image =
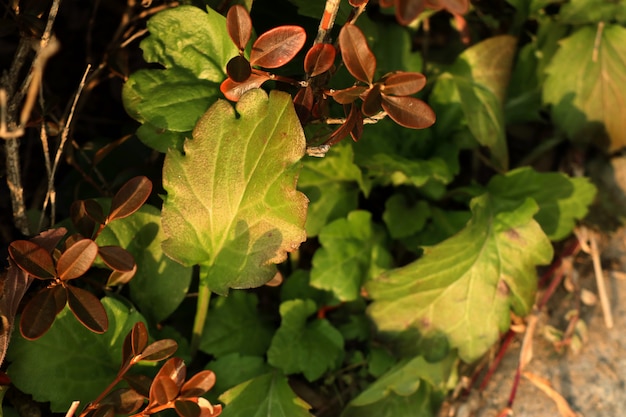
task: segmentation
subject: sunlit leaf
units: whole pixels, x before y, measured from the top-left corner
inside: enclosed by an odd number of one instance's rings
[[[237,353],[232,353],[209,362],[205,368],[213,371],[216,376],[216,382],[214,387],[210,390],[206,396],[210,401],[216,401],[218,396],[229,389],[239,384],[248,380],[267,373],[272,370],[272,366],[268,365],[264,357],[260,356],[248,356]]]
[[[166,359],[173,355],[178,348],[177,344],[174,340],[170,339],[162,339],[164,340],[159,340],[149,345],[143,350],[139,356],[140,360],[147,361],[158,361]]]
[[[176,398],[179,392],[179,388],[174,381],[166,376],[156,376],[151,386],[150,393],[150,404],[154,404],[163,405],[167,404]]]
[[[98,254],[107,266],[116,271],[132,271],[136,266],[133,256],[126,250],[118,246],[100,246],[98,249]]]
[[[130,414],[139,409],[144,403],[145,397],[139,394],[134,390],[130,388],[120,388],[109,393],[100,403],[100,405],[110,405],[114,407],[114,412],[118,414]]]
[[[182,387],[185,380],[186,376],[187,369],[182,359],[177,357],[173,357],[168,360],[161,368],[155,377],[165,377],[173,381],[178,388]]]
[[[335,90],[330,94],[337,103],[341,104],[350,104],[353,102],[369,89],[363,86],[353,86],[348,88],[340,90]]]
[[[139,374],[124,374],[124,381],[134,390],[140,395],[145,398],[149,397],[150,388],[152,383],[152,378],[145,375]]]
[[[246,381],[232,388],[220,396],[220,401],[226,405],[221,415],[223,417],[312,417],[308,411],[311,407],[294,393],[289,385],[286,377],[279,372],[274,371]]]
[[[248,78],[243,82],[237,82],[230,78],[227,78],[220,86],[220,90],[228,100],[235,101],[235,102],[239,100],[243,94],[253,89],[258,88],[264,83],[270,79],[270,75],[263,73],[258,73],[252,72]]]
[[[396,0],[395,3],[396,8],[395,13],[397,19],[400,24],[405,25],[409,25],[412,21],[416,19],[420,13],[424,10],[424,0]]]
[[[404,127],[415,129],[421,129],[429,127],[435,123],[436,117],[434,112],[426,103],[419,99],[409,96],[401,97],[382,95],[382,107],[392,120]]]
[[[371,84],[373,79],[376,68],[376,58],[368,46],[367,41],[361,30],[356,26],[352,24],[347,24],[340,30],[339,43],[341,50],[342,59],[348,70],[354,77],[361,81]]]
[[[108,318],[105,310],[99,299],[89,292],[83,289],[72,286],[67,286],[67,299],[70,309],[75,316],[82,324],[95,333],[104,333],[108,328]]]
[[[226,23],[229,36],[239,50],[244,50],[251,36],[252,30],[252,22],[248,12],[242,5],[235,5],[229,8],[226,18]]]
[[[250,64],[266,68],[277,68],[282,66],[291,61],[302,48],[306,40],[306,33],[304,29],[298,26],[285,25],[274,28],[260,35],[254,43],[250,55]]]
[[[381,111],[382,98],[381,93],[381,86],[377,83],[366,93],[364,98],[363,103],[361,108],[363,113],[366,117],[370,117],[376,114]]]
[[[423,89],[426,84],[426,77],[420,73],[399,71],[388,75],[384,77],[382,91],[386,94],[390,95],[405,96],[414,94]]]
[[[626,23],[626,3],[622,1],[590,0],[571,0],[562,5],[559,11],[559,22],[571,25],[592,24],[596,24],[600,22],[607,22],[616,21],[622,24]]]
[[[527,315],[533,303],[537,282],[536,265],[550,262],[553,251],[550,242],[532,216],[536,213],[537,207],[530,199],[509,211],[497,212],[489,196],[485,195],[472,200],[473,218],[461,232],[441,243],[425,250],[422,258],[406,266],[386,273],[366,284],[367,293],[375,300],[369,307],[369,312],[382,336],[394,340],[398,349],[415,353],[419,341],[432,336],[445,335],[452,348],[457,348],[461,359],[470,363],[482,356],[510,325],[510,309],[519,316]]]
[[[63,308],[67,302],[65,289],[61,285],[50,288],[45,288],[39,291],[27,304],[22,313],[20,321],[20,330],[23,337],[30,340],[38,339],[51,327],[57,315]]]
[[[49,279],[55,277],[56,273],[52,257],[46,249],[33,242],[25,240],[18,240],[12,242],[9,246],[8,250],[10,255],[13,260],[23,271],[36,278],[45,279]]]
[[[283,261],[289,251],[295,250],[306,237],[304,226],[307,202],[306,197],[295,189],[296,176],[299,170],[298,162],[304,153],[305,139],[289,95],[273,90],[269,97],[261,90],[254,90],[243,96],[237,107],[238,117],[229,102],[219,101],[204,115],[194,130],[194,139],[186,142],[184,155],[171,150],[165,158],[163,180],[167,194],[162,213],[163,227],[168,238],[163,244],[164,252],[185,265],[203,264],[208,267],[208,279],[211,290],[219,294],[226,294],[229,288],[245,288],[263,285],[275,275],[275,264]]]
[[[79,277],[86,273],[91,267],[98,253],[98,246],[92,239],[83,239],[78,241],[61,254],[56,265],[58,275],[61,280],[71,280]]]
[[[152,183],[146,176],[139,176],[133,178],[125,183],[115,195],[112,200],[110,211],[108,217],[108,222],[127,217],[135,212],[143,205],[150,195],[152,188]]]
[[[215,385],[216,379],[215,375],[212,371],[208,370],[204,370],[197,373],[187,381],[186,381],[181,389],[180,393],[181,397],[198,397],[204,394],[208,391]]]
[[[304,62],[304,68],[309,76],[314,77],[330,69],[334,63],[336,51],[333,45],[325,43],[320,43],[313,46],[306,54]]]
[[[131,339],[132,355],[137,356],[143,352],[146,347],[148,343],[148,334],[146,326],[143,322],[138,322],[134,325],[130,335],[131,335]]]
[[[201,414],[201,410],[199,406],[196,402],[190,401],[177,400],[174,404],[175,412],[181,417],[199,417]]]

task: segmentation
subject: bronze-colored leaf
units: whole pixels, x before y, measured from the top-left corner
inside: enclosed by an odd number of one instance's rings
[[[242,5],[235,5],[229,8],[226,18],[226,22],[228,33],[231,39],[240,51],[244,50],[250,38],[252,30],[252,23],[248,11]]]
[[[19,305],[24,295],[32,282],[32,278],[15,264],[13,260],[9,258],[9,266],[4,274],[0,274],[0,281],[2,285],[0,300],[0,365],[3,363],[8,347],[11,335],[13,330],[15,319]]]
[[[162,339],[164,340],[159,340],[147,346],[139,356],[140,360],[147,361],[158,361],[163,360],[170,357],[177,349],[177,344],[174,340],[170,339]]]
[[[401,24],[406,26],[413,22],[424,9],[425,7],[424,0],[395,0],[396,8],[395,12],[397,21]]]
[[[396,72],[386,75],[383,79],[383,85],[382,90],[385,94],[399,96],[406,96],[414,94],[423,89],[426,84],[426,78],[423,74],[414,72]]]
[[[303,46],[306,40],[306,33],[304,29],[298,26],[288,25],[277,27],[266,32],[257,38],[252,47],[250,58],[250,64],[266,68],[277,68],[284,65],[293,59]]]
[[[200,417],[201,413],[201,408],[197,403],[193,401],[177,400],[174,404],[174,408],[179,417]]]
[[[325,142],[330,145],[333,145],[339,142],[344,138],[351,134],[355,127],[358,122],[362,123],[362,119],[360,110],[355,104],[351,104],[346,120],[339,128],[332,133],[330,138]],[[349,106],[344,105],[344,111]]]
[[[381,104],[382,100],[380,84],[376,83],[367,93],[364,98],[362,108],[362,112],[365,116],[370,117],[376,114],[381,111]]]
[[[237,83],[241,83],[246,81],[250,77],[252,70],[250,63],[245,57],[238,55],[229,60],[226,67],[226,71],[229,78],[233,81]]]
[[[55,277],[56,273],[52,257],[46,249],[36,243],[25,240],[18,240],[10,243],[8,250],[11,257],[18,267],[33,277],[41,279],[51,279]]]
[[[408,96],[404,97],[399,97],[383,95],[382,100],[382,107],[391,119],[401,126],[414,129],[421,129],[426,128],[434,124],[436,117],[434,111],[423,101],[413,97]]]
[[[313,46],[307,53],[304,60],[304,69],[309,76],[313,77],[329,70],[334,63],[336,55],[336,49],[330,44],[324,43],[320,43]]]
[[[312,115],[313,107],[315,103],[315,98],[311,86],[307,86],[306,88],[301,88],[295,96],[293,100],[294,107],[300,121],[302,125],[306,124]]]
[[[108,405],[104,405],[100,406],[93,411],[94,412],[90,414],[90,417],[115,417],[115,409],[113,405],[107,404]]]
[[[128,271],[112,271],[107,281],[106,286],[108,287],[127,284],[135,275],[137,270],[137,266],[135,265],[132,270]]]
[[[357,79],[371,85],[376,69],[376,58],[368,46],[366,38],[360,29],[356,26],[352,24],[347,24],[342,27],[339,36],[339,43],[344,64],[350,73]]]
[[[133,355],[138,356],[144,351],[148,344],[148,332],[146,327],[143,322],[136,322],[131,331],[131,344]]]
[[[150,390],[149,403],[151,407],[156,404],[161,405],[165,405],[171,402],[178,396],[179,388],[173,380],[165,376],[157,376],[153,380]]]
[[[109,405],[113,407],[116,414],[130,414],[136,411],[144,404],[145,397],[141,395],[131,388],[122,388],[110,392],[100,403],[100,405]]]
[[[76,230],[83,236],[89,238],[93,237],[94,231],[95,231],[96,221],[92,218],[88,214],[84,200],[77,200],[72,203],[70,207],[70,218]]]
[[[35,243],[42,247],[51,254],[58,244],[65,235],[67,233],[67,229],[63,227],[57,227],[59,228],[52,229],[42,232],[36,236],[30,239],[30,241]]]
[[[201,409],[201,417],[218,417],[222,412],[222,405],[220,404],[212,405],[207,399],[203,397],[197,397],[197,403]]]
[[[133,178],[124,184],[112,199],[111,207],[107,222],[127,217],[135,212],[143,205],[150,195],[152,190],[152,183],[146,176],[139,176]]]
[[[196,374],[186,382],[184,384],[180,392],[180,396],[186,398],[193,397],[197,397],[201,396],[210,390],[215,385],[216,379],[215,375],[212,371],[208,370],[204,370],[199,372]]]
[[[29,340],[33,340],[40,337],[50,328],[54,321],[56,316],[63,308],[66,302],[66,294],[63,287],[59,285],[49,288],[45,288],[39,291],[27,304],[22,313],[20,321],[20,331],[23,337]]]
[[[451,13],[461,15],[466,13],[469,9],[469,0],[426,0],[425,6],[431,9],[438,10],[445,9]]]
[[[186,376],[186,372],[187,370],[183,360],[177,357],[174,357],[165,362],[159,371],[156,377],[163,376],[167,377],[175,382],[179,390],[181,389],[184,383]]]
[[[108,318],[105,310],[102,304],[98,298],[86,290],[72,286],[66,286],[67,299],[70,309],[76,318],[86,327],[94,333],[104,333],[108,328]]]
[[[349,4],[354,7],[358,7],[363,5],[367,3],[369,1],[367,0],[349,0]]]
[[[249,78],[244,82],[238,83],[229,78],[223,81],[220,86],[220,90],[228,100],[236,102],[246,92],[255,88],[259,88],[262,84],[270,79],[269,74],[255,72],[253,71]]]
[[[57,272],[60,279],[65,281],[77,278],[85,274],[91,267],[98,253],[98,246],[92,239],[83,239],[75,243],[64,252],[61,255],[57,263]]]
[[[368,90],[368,87],[360,86],[353,86],[345,89],[332,91],[330,94],[337,103],[341,104],[351,104],[364,93]]]
[[[110,268],[116,271],[132,271],[136,266],[134,258],[130,252],[118,246],[102,246],[98,248],[98,254],[106,265]]]
[[[149,398],[150,388],[152,383],[152,379],[146,375],[138,374],[125,374],[123,378],[133,390],[135,390],[137,393],[145,398]]]

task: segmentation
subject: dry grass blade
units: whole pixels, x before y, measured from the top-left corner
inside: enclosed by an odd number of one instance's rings
[[[580,417],[580,415],[572,410],[568,403],[551,385],[549,381],[532,373],[528,372],[524,372],[523,374],[525,378],[526,378],[542,391],[550,398],[554,401],[562,417]]]

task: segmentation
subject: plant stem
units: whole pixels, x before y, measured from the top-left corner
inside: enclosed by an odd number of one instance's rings
[[[208,312],[211,293],[208,283],[208,266],[201,265],[200,267],[197,309],[194,321],[190,346],[191,354],[194,357],[198,349],[203,332]]]

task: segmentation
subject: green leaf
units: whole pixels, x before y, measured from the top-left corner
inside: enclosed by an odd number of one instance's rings
[[[180,304],[186,296],[192,277],[192,269],[181,265],[167,257],[163,252],[161,245],[165,237],[161,224],[160,211],[152,206],[144,205],[135,213],[128,217],[111,222],[101,233],[96,241],[100,246],[111,245],[117,245],[129,251],[133,256],[137,265],[137,272],[129,284],[131,299],[150,322],[156,324],[168,317]]]
[[[559,22],[572,25],[595,24],[601,22],[611,22],[626,23],[626,3],[622,1],[604,0],[569,0],[569,2],[563,5],[559,11]]]
[[[295,395],[289,385],[286,377],[278,372],[270,372],[240,384],[221,395],[219,399],[226,404],[222,413],[221,417],[312,417],[308,411],[311,407],[304,401]]]
[[[185,136],[180,133],[191,131],[197,120],[216,99],[221,96],[219,85],[226,77],[225,68],[229,59],[237,55],[238,51],[228,36],[224,17],[210,9],[206,12],[191,6],[182,6],[160,12],[151,18],[147,24],[150,35],[140,43],[146,61],[161,64],[165,69],[141,70],[131,75],[123,90],[124,105],[128,113],[138,121],[150,125],[138,131],[138,136],[146,145],[163,152],[169,147],[180,149]]]
[[[546,70],[549,76],[545,79],[543,101],[552,105],[551,113],[555,123],[573,140],[591,141],[597,145],[605,145],[612,152],[626,146],[626,120],[622,112],[626,97],[626,28],[615,25],[606,25],[604,29],[593,27],[583,27],[567,38],[563,40],[559,49]]]
[[[257,295],[241,291],[234,291],[227,297],[219,297],[214,301],[208,314],[199,348],[206,353],[219,357],[235,352],[245,355],[263,355],[269,347],[273,332],[273,327],[259,315],[257,308]]]
[[[109,330],[101,335],[93,333],[81,325],[74,317],[67,307],[59,314],[52,328],[40,338],[34,341],[25,341],[17,331],[9,348],[8,359],[11,363],[7,372],[15,386],[22,391],[30,393],[37,402],[49,402],[53,412],[66,412],[73,401],[78,400],[83,404],[87,404],[98,396],[116,376],[122,357],[122,347],[125,336],[136,322],[145,320],[137,311],[110,297],[101,299],[109,318]]]
[[[205,368],[214,372],[216,376],[216,381],[215,385],[208,394],[216,397],[239,384],[251,379],[270,372],[272,369],[261,356],[247,356],[236,353],[232,353],[210,362]]]
[[[334,300],[332,294],[326,291],[320,290],[311,286],[310,283],[310,271],[306,270],[298,269],[286,278],[281,287],[281,301],[286,301],[296,299],[309,299],[315,301],[317,306],[319,307],[330,304]]]
[[[327,370],[334,369],[342,359],[344,342],[340,332],[324,319],[315,319],[308,322],[308,318],[316,312],[316,304],[310,300],[292,300],[281,303],[280,312],[282,319],[280,328],[275,333],[270,347],[267,353],[268,363],[282,370],[285,374],[302,373],[310,381],[314,381],[323,375]]]
[[[593,201],[596,193],[596,187],[586,178],[570,178],[560,173],[539,173],[530,168],[520,168],[503,175],[498,175],[492,178],[487,187],[488,191],[497,199],[504,199],[510,207],[514,207],[529,197],[534,199],[540,209],[534,217],[551,240],[560,240],[570,235],[575,225],[575,221],[583,218],[587,215],[588,208]]]
[[[308,196],[310,203],[305,226],[309,237],[316,236],[322,227],[332,221],[345,216],[351,211],[357,208],[359,188],[365,193],[369,191],[364,184],[361,171],[353,162],[354,156],[350,143],[342,144],[332,147],[323,159],[315,158],[305,158],[298,182],[298,189]]]
[[[305,139],[289,95],[273,90],[269,97],[264,91],[256,89],[245,94],[237,104],[237,115],[229,102],[221,100],[215,103],[200,120],[193,132],[193,140],[186,141],[184,155],[170,149],[164,161],[163,182],[167,195],[162,212],[163,226],[168,238],[163,244],[164,251],[171,257],[185,265],[202,264],[208,268],[208,282],[211,290],[224,296],[230,288],[248,288],[263,285],[274,276],[276,269],[274,265],[286,259],[287,253],[296,249],[306,238],[304,227],[307,203],[306,197],[295,189],[299,166],[298,162],[304,153]]]
[[[413,205],[409,203],[403,194],[397,193],[389,198],[385,204],[385,211],[383,215],[383,219],[392,238],[396,239],[410,236],[418,232],[423,229],[431,213],[430,208],[427,202],[422,199]]]
[[[397,342],[401,349],[414,352],[423,338],[446,336],[452,348],[458,348],[460,358],[470,363],[485,353],[510,324],[510,309],[520,316],[528,314],[532,305],[537,281],[535,265],[550,263],[553,252],[550,242],[532,216],[537,212],[537,205],[529,199],[511,211],[497,212],[488,194],[472,200],[473,218],[462,231],[436,246],[426,249],[422,258],[404,267],[386,273],[366,284],[366,289],[374,301],[368,311],[382,335]]]
[[[354,211],[349,214],[347,218],[336,220],[323,228],[320,233],[319,238],[321,246],[315,253],[312,260],[311,281],[311,286],[333,292],[334,296],[341,301],[353,301],[359,297],[361,287],[366,280],[379,274],[391,266],[391,256],[385,248],[385,233],[373,225],[371,218],[371,213],[364,211]]]
[[[434,398],[433,389],[426,384],[421,384],[417,391],[411,395],[405,396],[398,395],[393,392],[380,401],[360,407],[349,404],[341,415],[341,417],[402,417],[406,416],[415,417],[437,417],[440,404],[438,404]]]

